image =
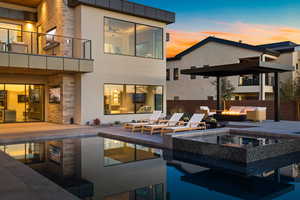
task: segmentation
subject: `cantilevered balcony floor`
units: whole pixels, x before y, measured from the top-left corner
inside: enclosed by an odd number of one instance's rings
[[[6,52],[0,52],[0,69],[9,68],[14,69],[12,68],[30,69],[43,70],[47,70],[71,72],[80,72],[82,73],[93,72],[93,60],[87,59],[72,58],[56,56],[40,55]]]

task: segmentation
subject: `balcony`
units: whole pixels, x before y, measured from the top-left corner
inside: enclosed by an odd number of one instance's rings
[[[46,70],[50,70],[72,72],[92,72],[93,70],[92,50],[91,49],[92,45],[91,40],[81,39],[49,34],[48,34],[1,28],[0,29],[0,68],[14,68]]]

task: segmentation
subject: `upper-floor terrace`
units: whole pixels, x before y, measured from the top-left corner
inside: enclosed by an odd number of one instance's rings
[[[93,72],[92,48],[92,44],[91,40],[70,37],[58,35],[55,34],[56,30],[54,29],[46,33],[27,31],[23,31],[21,25],[17,25],[5,23],[0,23],[0,66],[2,69],[9,68],[14,68],[48,70],[75,72]]]

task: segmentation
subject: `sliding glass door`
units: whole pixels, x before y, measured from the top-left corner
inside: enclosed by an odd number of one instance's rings
[[[28,122],[37,121],[44,121],[44,86],[40,85],[13,84],[0,84],[0,123]]]

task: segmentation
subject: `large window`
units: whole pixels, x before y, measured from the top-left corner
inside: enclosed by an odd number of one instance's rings
[[[104,49],[105,53],[117,54],[122,55],[129,55],[134,56],[135,54],[135,24],[133,23],[118,20],[109,18],[105,18],[104,20],[105,40],[105,44]]]
[[[121,55],[125,55],[142,57],[159,59],[163,59],[163,29],[161,28],[138,24],[110,18],[104,18],[104,35],[105,39],[104,52],[107,53]]]
[[[138,25],[137,23],[136,28],[136,39],[137,37],[136,46],[136,55],[142,57],[146,57],[153,58],[162,59],[163,43],[163,38],[162,29],[160,28],[152,27],[144,25]]]
[[[124,142],[115,140],[108,139],[104,139],[104,166],[106,167],[116,165],[125,164],[127,163],[140,161],[158,158],[161,156],[161,151],[157,149],[146,147],[139,145]]]
[[[110,84],[104,84],[104,111],[106,115],[120,114],[151,113],[155,110],[163,110],[163,86],[156,86],[134,85]]]

